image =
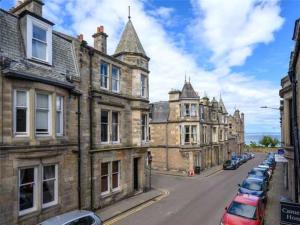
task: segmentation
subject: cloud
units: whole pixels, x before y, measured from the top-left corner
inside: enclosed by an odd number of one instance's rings
[[[193,39],[199,41],[192,48],[196,48],[200,43],[211,51],[211,59],[215,68],[209,71],[203,66],[198,64],[197,56],[193,55],[183,44],[178,44],[168,30],[164,28],[165,25],[161,18],[172,20],[176,11],[170,7],[160,7],[147,9],[145,1],[115,0],[92,0],[86,1],[78,0],[56,1],[50,1],[53,5],[46,3],[46,11],[55,21],[63,31],[73,35],[83,33],[86,40],[92,45],[93,43],[92,35],[96,30],[97,26],[104,25],[106,33],[108,33],[108,54],[113,54],[128,18],[128,5],[131,5],[131,11],[132,21],[147,54],[151,58],[150,65],[150,101],[167,100],[169,91],[173,88],[182,89],[185,74],[191,77],[191,81],[195,89],[202,97],[205,91],[210,97],[217,96],[222,92],[222,97],[229,112],[233,112],[235,106],[245,113],[248,132],[261,129],[273,131],[275,126],[279,129],[278,112],[259,109],[262,105],[278,106],[279,102],[278,91],[279,86],[274,86],[269,81],[257,80],[252,74],[233,73],[230,67],[244,64],[247,58],[253,54],[255,46],[261,43],[268,43],[274,40],[274,32],[281,27],[283,20],[280,16],[280,9],[277,0],[266,1],[262,0],[230,0],[230,4],[223,0],[192,0],[195,17],[190,19],[190,33],[182,33],[182,38]],[[60,16],[62,12],[64,16]]]

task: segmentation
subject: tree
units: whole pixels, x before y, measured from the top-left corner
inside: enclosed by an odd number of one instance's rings
[[[261,140],[259,142],[260,144],[266,147],[269,147],[267,146],[271,145],[272,141],[273,141],[272,137],[268,136],[263,136]]]
[[[250,141],[250,145],[248,145],[252,148],[254,148],[258,147],[256,142]]]
[[[274,147],[278,145],[279,144],[279,140],[276,138],[271,138],[271,143],[270,143],[272,148],[273,147]]]

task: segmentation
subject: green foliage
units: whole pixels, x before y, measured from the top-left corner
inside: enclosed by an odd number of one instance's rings
[[[259,144],[263,145],[265,147],[270,147],[268,146],[274,147],[278,145],[279,144],[279,140],[276,138],[273,139],[272,137],[268,136],[263,136],[261,140],[260,139]]]
[[[255,148],[258,147],[257,143],[252,141],[251,140],[249,145],[251,148]]]

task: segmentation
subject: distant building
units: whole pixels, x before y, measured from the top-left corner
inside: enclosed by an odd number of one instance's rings
[[[295,23],[293,38],[295,42],[295,46],[290,58],[288,75],[281,79],[281,89],[279,93],[281,100],[281,143],[285,150],[285,157],[288,161],[287,166],[285,172],[285,185],[288,190],[289,196],[294,202],[299,202],[299,194],[300,190],[299,185],[300,176],[299,171],[300,159],[299,155],[300,151],[299,142],[299,130],[300,108],[299,102],[300,96],[299,82],[300,72],[299,61],[300,29],[300,20],[298,19]]]
[[[191,82],[185,82],[182,91],[176,90],[169,91],[169,101],[152,103],[150,111],[150,150],[153,156],[153,168],[161,170],[173,170],[185,173],[193,171],[198,167],[202,170],[213,166],[222,164],[226,160],[231,158],[231,151],[238,152],[238,148],[233,150],[228,147],[228,113],[221,97],[219,101],[214,98],[210,101],[208,97],[200,98],[193,88]]]
[[[228,130],[229,134],[228,135],[228,139],[229,149],[232,153],[235,152],[235,154],[239,155],[243,152],[244,144],[245,146],[244,135],[244,115],[242,112],[241,115],[239,110],[235,110],[234,114],[233,115],[229,115],[228,120]]]

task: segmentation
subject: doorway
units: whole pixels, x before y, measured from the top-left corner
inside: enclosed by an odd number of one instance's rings
[[[139,165],[138,167],[139,163],[139,158],[134,158],[133,172],[134,186],[134,190],[137,191],[139,190],[139,175],[138,177]]]

